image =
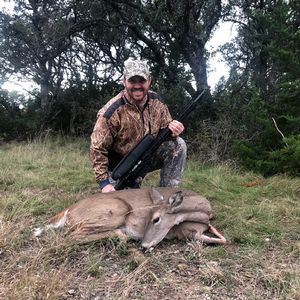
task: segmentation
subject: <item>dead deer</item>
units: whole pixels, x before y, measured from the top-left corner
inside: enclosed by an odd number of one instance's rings
[[[210,220],[212,217],[212,211],[209,201],[205,198],[189,190],[182,190],[178,188],[152,188],[150,189],[134,189],[118,191],[110,193],[98,193],[90,196],[74,204],[52,218],[46,228],[59,228],[67,225],[71,236],[74,240],[85,242],[113,236],[128,237],[142,241],[142,247],[146,249],[154,247],[164,238],[193,239],[208,243],[224,244],[226,240],[215,228],[210,225]],[[203,233],[210,232],[215,235],[215,238]],[[37,231],[36,236],[42,232]]]

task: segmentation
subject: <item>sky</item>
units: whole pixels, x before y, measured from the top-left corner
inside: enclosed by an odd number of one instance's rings
[[[206,49],[210,51],[216,51],[219,46],[223,45],[231,40],[236,36],[236,32],[235,28],[231,22],[221,23],[219,27],[215,32],[210,41],[206,44]],[[208,83],[213,89],[223,75],[226,79],[229,73],[229,68],[223,60],[222,62],[222,56],[219,52],[216,56],[208,60],[209,69],[208,70]]]
[[[213,90],[214,88],[222,76],[227,78],[229,70],[228,66],[222,60],[221,54],[218,54],[214,57],[209,59],[208,64],[209,65],[208,72],[208,84]],[[215,32],[211,40],[207,43],[206,48],[207,50],[212,51],[216,50],[219,46],[231,40],[235,36],[236,32],[234,28],[231,23],[222,23],[219,27]],[[34,87],[34,84],[32,82],[16,80],[11,80],[3,84],[1,87],[10,91],[14,90],[22,93],[27,94],[27,90],[31,91]],[[0,0],[0,10],[4,7],[11,8],[9,1]]]

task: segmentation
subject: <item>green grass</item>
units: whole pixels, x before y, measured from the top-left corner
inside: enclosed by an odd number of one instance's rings
[[[226,236],[228,243],[224,246],[204,246],[194,241],[163,241],[152,253],[142,253],[139,249],[139,244],[133,241],[124,242],[117,239],[107,239],[88,244],[78,245],[67,239],[62,232],[49,232],[40,238],[34,238],[30,229],[46,222],[48,218],[90,193],[96,192],[97,188],[88,155],[89,151],[89,141],[59,137],[26,142],[1,145],[0,153],[0,299],[160,299],[300,299],[300,207],[299,203],[300,189],[300,179],[282,175],[265,179],[257,174],[241,171],[235,165],[226,164],[215,166],[206,166],[194,160],[188,161],[181,187],[191,189],[207,197],[211,202],[214,214],[213,225]],[[143,186],[157,185],[159,172],[154,172],[145,179]]]
[[[300,207],[299,202],[300,180],[296,178],[290,178],[283,176],[278,176],[266,179],[261,178],[257,174],[247,173],[243,173],[231,166],[225,165],[214,167],[207,167],[199,165],[195,162],[189,162],[182,185],[196,191],[210,199],[215,211],[219,212],[215,216],[215,221],[228,235],[231,241],[244,245],[252,245],[253,247],[268,246],[270,242],[274,243],[278,243],[283,239],[292,236],[300,238]],[[245,186],[246,183],[257,181],[257,185],[251,186]]]
[[[2,209],[11,210],[10,206],[18,203],[16,210],[28,210],[34,214],[44,214],[48,209],[50,213],[60,210],[70,197],[77,199],[77,194],[90,191],[96,187],[88,157],[88,144],[84,141],[66,140],[59,136],[58,138],[32,142],[7,145],[4,149],[0,149],[0,162],[1,166],[0,175],[0,188],[6,196],[2,199],[1,204]]]

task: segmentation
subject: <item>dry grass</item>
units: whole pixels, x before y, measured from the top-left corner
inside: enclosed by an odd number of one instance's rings
[[[150,253],[141,253],[138,243],[131,241],[126,243],[115,239],[107,239],[84,245],[76,245],[66,238],[62,232],[49,232],[40,238],[34,238],[30,229],[44,222],[55,213],[89,193],[96,190],[83,144],[69,141],[63,142],[45,141],[26,145],[11,145],[0,150],[0,162],[3,167],[0,172],[0,299],[123,299],[208,299],[267,300],[300,299],[300,209],[299,204],[300,180],[279,176],[263,180],[255,174],[240,172],[229,166],[222,166],[207,168],[191,161],[186,169],[183,185],[201,193],[211,200],[215,213],[214,225],[227,237],[229,243],[223,247],[208,247],[196,242],[164,241]],[[156,182],[157,173],[148,177],[145,184]],[[244,184],[255,181],[259,184]]]
[[[2,271],[0,297],[4,299],[177,299],[299,299],[299,266],[297,267],[300,251],[295,249],[287,255],[280,246],[262,251],[248,250],[232,245],[226,246],[221,250],[216,247],[204,247],[196,242],[182,243],[165,242],[149,254],[145,254],[140,251],[135,243],[130,242],[126,244],[115,239],[83,246],[78,246],[67,242],[56,233],[52,233],[42,241],[34,240],[30,243],[13,251],[8,246],[1,254],[2,261],[1,265]]]

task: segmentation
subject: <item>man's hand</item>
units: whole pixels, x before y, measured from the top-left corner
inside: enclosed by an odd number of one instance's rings
[[[177,137],[183,132],[184,128],[183,124],[180,122],[176,120],[174,120],[170,122],[168,126],[169,128],[172,132],[172,137]]]
[[[104,187],[103,188],[101,191],[103,192],[101,193],[107,193],[116,191],[114,187],[112,186],[114,185],[109,184]]]

